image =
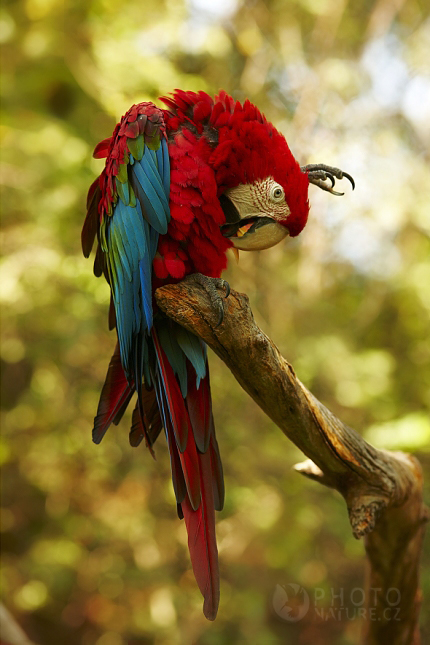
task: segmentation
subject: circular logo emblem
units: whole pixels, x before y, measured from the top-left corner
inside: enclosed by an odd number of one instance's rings
[[[278,616],[284,620],[290,622],[296,622],[302,619],[308,611],[310,602],[308,593],[300,584],[290,583],[282,586],[277,583],[273,597],[273,607]]]

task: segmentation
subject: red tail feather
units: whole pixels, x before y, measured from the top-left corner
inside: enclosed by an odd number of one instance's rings
[[[188,384],[188,388],[186,400],[187,407],[193,430],[198,450],[203,453],[207,451],[209,443],[211,427],[210,420],[212,413],[209,379],[209,372],[207,362],[206,365],[206,376],[201,380],[199,388],[197,390],[196,376],[191,363],[187,362]]]
[[[168,443],[171,456],[172,477],[178,506],[178,514],[185,518],[188,535],[188,543],[193,570],[199,587],[204,597],[204,615],[211,620],[215,620],[219,602],[219,581],[218,558],[215,530],[215,507],[222,508],[223,494],[222,471],[214,432],[208,375],[201,381],[198,390],[196,384],[196,372],[187,359],[188,393],[185,403],[175,374],[159,342],[156,333],[152,332],[163,382],[159,384],[158,391],[163,402]]]
[[[193,510],[187,496],[181,505],[185,520],[188,534],[188,543],[194,574],[201,592],[204,597],[204,603],[203,610],[206,617],[210,620],[215,620],[218,608],[220,592],[219,583],[218,554],[216,542],[214,503],[212,487],[212,472],[209,452],[199,455],[199,462],[200,484],[202,495],[202,502],[197,510]]]
[[[182,503],[187,494],[187,490],[182,467],[179,455],[179,451],[177,448],[173,434],[173,430],[171,428],[170,423],[167,423],[167,439],[170,453],[172,476],[172,480],[176,499],[178,506]]]
[[[118,423],[126,407],[134,392],[134,388],[129,385],[122,367],[121,362],[118,342],[111,358],[99,402],[97,414],[94,420],[93,439],[94,443],[100,443],[110,424],[114,421]]]
[[[81,240],[83,252],[85,257],[89,257],[92,249],[95,238],[97,234],[99,221],[98,210],[98,205],[100,198],[99,178],[97,178],[90,187],[87,199],[87,213],[81,235]]]
[[[146,385],[142,385],[141,397],[143,412],[143,420],[141,414],[138,402],[136,404],[132,417],[132,424],[129,437],[131,446],[138,446],[144,437],[147,441],[150,448],[153,446],[163,426],[154,389],[146,389]]]
[[[152,329],[152,335],[163,377],[164,391],[166,396],[171,417],[176,440],[180,451],[183,452],[187,444],[187,440],[189,424],[189,419],[179,385],[174,374],[173,370],[159,341],[155,329]]]
[[[221,511],[224,505],[224,485],[222,464],[219,452],[218,444],[215,436],[214,429],[213,430],[210,443],[210,451],[212,474],[213,491],[214,501],[214,506],[216,510]]]
[[[164,372],[168,376],[170,380],[165,379],[163,385],[161,385],[160,390],[165,393],[164,401],[165,407],[165,417],[169,448],[172,462],[175,464],[179,461],[182,474],[185,481],[188,498],[192,508],[197,509],[201,501],[201,494],[199,478],[199,462],[197,450],[190,423],[187,410],[175,377],[170,365],[168,365],[169,369]],[[187,424],[187,438],[183,450],[177,440],[177,433],[176,422],[179,413],[182,425]],[[175,488],[180,482],[177,474],[175,483],[175,474],[172,472],[174,478]],[[173,415],[170,407],[171,403],[175,406],[176,416]],[[177,498],[178,502],[183,501]],[[159,347],[160,351],[164,351]]]

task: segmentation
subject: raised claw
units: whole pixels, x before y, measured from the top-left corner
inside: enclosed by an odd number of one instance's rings
[[[324,164],[309,164],[300,168],[303,172],[307,173],[309,182],[334,195],[341,196],[345,194],[333,190],[335,183],[335,178],[339,180],[345,178],[349,180],[354,191],[355,185],[354,180],[350,174],[345,172],[338,168],[329,166]],[[328,178],[331,182],[331,186],[328,186],[325,182]]]
[[[335,184],[335,179],[332,174],[331,174],[327,172],[326,174],[328,179],[330,179],[332,185],[330,186],[333,188]]]

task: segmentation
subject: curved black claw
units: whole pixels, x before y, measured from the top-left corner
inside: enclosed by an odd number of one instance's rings
[[[220,326],[224,318],[224,301],[217,289],[224,289],[225,291],[224,300],[230,295],[230,286],[228,282],[223,279],[209,277],[199,273],[191,275],[194,281],[205,289],[209,296],[214,307],[218,309],[219,315],[216,327]]]
[[[351,175],[338,168],[325,165],[326,164],[308,164],[308,165],[301,167],[301,171],[307,173],[309,182],[334,195],[341,196],[345,194],[333,190],[335,183],[335,179],[342,180],[340,179],[347,178],[350,182],[354,191],[355,183]],[[327,185],[324,181],[329,180],[331,181],[331,186]]]

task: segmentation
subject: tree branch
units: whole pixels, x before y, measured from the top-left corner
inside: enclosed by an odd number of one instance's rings
[[[419,564],[425,527],[429,514],[422,501],[422,475],[419,463],[414,457],[401,453],[374,449],[358,434],[339,420],[305,388],[296,376],[293,368],[280,354],[277,348],[255,323],[246,295],[233,291],[225,302],[224,322],[217,327],[218,314],[205,290],[190,276],[180,283],[159,288],[155,294],[158,306],[171,318],[203,339],[226,364],[244,389],[289,438],[309,459],[295,467],[298,472],[338,491],[346,501],[353,533],[356,538],[364,537],[369,566],[367,598],[372,607],[371,618],[367,622],[364,642],[370,645],[384,644],[399,645],[419,645],[418,618],[421,599],[419,584]]]
[[[0,603],[0,640],[3,645],[35,645],[26,635],[16,621],[12,615],[2,603]]]

